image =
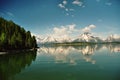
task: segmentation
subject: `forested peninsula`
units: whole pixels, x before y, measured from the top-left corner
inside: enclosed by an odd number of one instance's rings
[[[27,31],[22,27],[16,24],[12,21],[11,20],[9,21],[1,17],[0,18],[0,51],[15,50],[30,49],[35,49],[37,47],[37,43],[35,37],[36,36],[32,36],[30,31]]]

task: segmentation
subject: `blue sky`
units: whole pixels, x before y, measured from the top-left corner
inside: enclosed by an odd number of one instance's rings
[[[16,23],[22,26],[27,30],[29,30],[33,33],[38,35],[42,35],[49,34],[53,32],[55,27],[59,28],[60,30],[61,26],[65,28],[68,24],[69,25],[75,24],[75,29],[82,29],[87,26],[93,24],[97,27],[92,30],[95,34],[96,33],[103,35],[103,36],[109,34],[120,34],[120,0],[0,0],[0,16],[4,17],[5,19],[12,20]]]

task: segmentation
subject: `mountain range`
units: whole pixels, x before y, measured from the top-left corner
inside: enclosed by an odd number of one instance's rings
[[[61,38],[57,39],[59,38],[55,38],[52,36],[48,36],[44,38],[41,38],[37,36],[36,37],[37,42],[40,43],[44,44],[45,43],[62,43],[71,42],[69,43],[76,42],[84,42],[97,43],[110,42],[120,42],[120,36],[112,35],[108,36],[104,41],[102,38],[93,36],[91,33],[87,32],[86,32],[82,34],[81,34],[77,37],[73,39],[72,38],[64,39],[59,39]]]

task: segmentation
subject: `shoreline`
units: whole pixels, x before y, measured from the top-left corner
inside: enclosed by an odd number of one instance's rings
[[[17,52],[15,53],[19,52],[30,51],[32,51],[37,50],[39,47],[35,48],[29,49],[16,49],[6,50],[2,50],[0,51],[0,55],[7,54],[11,52]]]
[[[60,46],[78,46],[91,45],[95,45],[98,44],[96,45],[105,44],[120,44],[120,42],[104,42],[98,43],[86,42],[74,42],[72,43],[54,43],[51,45]]]

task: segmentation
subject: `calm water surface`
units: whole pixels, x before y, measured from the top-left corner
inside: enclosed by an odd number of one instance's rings
[[[107,45],[96,45],[78,46],[66,46],[48,47],[41,46],[43,47],[41,47],[36,51],[18,52],[18,53],[0,55],[0,80],[120,80],[120,45],[118,44],[111,44]]]

